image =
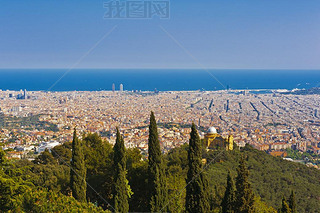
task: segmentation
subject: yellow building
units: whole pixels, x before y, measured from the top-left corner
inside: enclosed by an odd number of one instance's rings
[[[207,146],[207,149],[219,149],[223,148],[227,150],[233,150],[233,136],[231,135],[228,136],[228,138],[224,138],[218,134],[215,128],[214,127],[210,127],[204,137],[206,146]]]

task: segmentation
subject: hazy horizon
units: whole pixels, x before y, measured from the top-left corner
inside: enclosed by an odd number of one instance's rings
[[[320,72],[316,70],[226,70],[179,69],[174,70],[168,69],[155,69],[153,70],[143,69],[74,69],[69,71],[64,69],[52,69],[48,70],[42,69],[30,69],[26,70],[22,69],[8,70],[2,69],[0,71],[2,78],[0,80],[0,89],[8,89],[47,90],[64,91],[83,90],[87,91],[110,90],[113,83],[117,85],[123,84],[125,90],[136,90],[151,91],[156,88],[160,91],[210,90],[233,89],[280,89],[309,88],[319,86]]]

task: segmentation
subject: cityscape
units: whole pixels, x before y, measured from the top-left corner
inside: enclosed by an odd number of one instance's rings
[[[111,143],[115,143],[115,128],[119,127],[124,137],[126,147],[131,148],[136,147],[146,154],[148,149],[148,117],[150,111],[154,111],[157,118],[160,142],[164,152],[187,143],[189,138],[190,126],[193,122],[197,124],[200,136],[203,138],[209,127],[215,127],[221,136],[232,135],[236,144],[241,147],[248,143],[259,150],[266,151],[270,154],[276,156],[287,157],[286,149],[291,149],[299,151],[320,154],[319,117],[319,108],[320,100],[318,95],[299,95],[283,94],[278,91],[266,94],[248,90],[194,91],[171,91],[167,92],[149,91],[124,91],[122,83],[116,91],[114,83],[111,91],[104,91],[88,92],[84,91],[62,92],[22,91],[0,91],[0,98],[1,113],[8,116],[26,117],[40,115],[39,120],[54,124],[59,129],[55,132],[42,129],[8,129],[2,128],[0,137],[5,149],[13,149],[12,156],[20,158],[31,152],[39,153],[46,148],[50,149],[66,141],[72,140],[73,128],[77,127],[78,131],[84,133],[95,132]],[[10,140],[14,135],[15,141]]]
[[[223,1],[219,0],[189,1],[151,0],[57,1],[34,0],[30,1],[1,1],[0,8],[0,213],[200,213],[320,213],[320,22],[320,1],[268,0]]]

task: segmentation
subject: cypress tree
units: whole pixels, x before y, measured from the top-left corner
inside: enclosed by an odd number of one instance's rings
[[[202,163],[201,158],[202,160],[201,149],[201,142],[195,125],[193,122],[190,135],[188,155],[188,163],[189,167],[187,175],[186,199],[186,212],[193,213],[195,212],[200,213],[205,213],[210,211],[210,206],[208,196],[208,182],[206,178],[205,174],[202,173]]]
[[[280,212],[283,213],[290,213],[291,211],[289,205],[288,205],[286,200],[285,197],[283,197],[282,202],[282,204]]]
[[[6,155],[3,149],[2,148],[1,146],[0,148],[0,165],[2,166],[7,160]]]
[[[241,157],[237,171],[238,174],[236,180],[236,191],[235,208],[235,212],[240,213],[248,213],[253,212],[254,199],[254,195],[249,182],[248,183],[249,172],[246,166],[245,161],[243,156],[241,156]]]
[[[114,189],[114,208],[115,212],[123,213],[127,213],[129,210],[128,195],[128,191],[126,175],[127,171],[126,170],[126,162],[125,149],[123,137],[121,136],[118,127],[117,129],[117,133],[116,142],[114,146],[114,172],[115,170],[114,178],[115,182]]]
[[[291,191],[291,194],[288,201],[289,205],[290,208],[292,213],[297,213],[296,204],[295,194],[294,191]]]
[[[235,195],[235,191],[233,178],[231,176],[229,171],[227,178],[227,185],[223,200],[222,201],[221,205],[222,207],[222,213],[234,213],[234,209]]]
[[[72,196],[79,201],[84,202],[86,202],[86,170],[82,145],[79,140],[76,133],[76,128],[74,131],[72,145],[72,158],[70,172],[70,184],[72,192]]]
[[[149,129],[148,150],[148,172],[149,196],[149,212],[155,212],[166,211],[167,193],[166,181],[165,166],[163,158],[161,153],[160,144],[158,137],[157,125],[156,122],[155,117],[153,112],[151,112]]]

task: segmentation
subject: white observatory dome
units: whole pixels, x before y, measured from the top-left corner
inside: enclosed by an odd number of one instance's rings
[[[212,127],[209,128],[207,133],[210,134],[216,134],[217,132],[216,128]]]

